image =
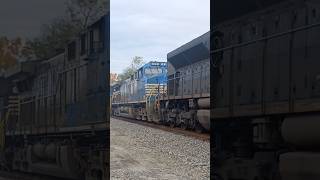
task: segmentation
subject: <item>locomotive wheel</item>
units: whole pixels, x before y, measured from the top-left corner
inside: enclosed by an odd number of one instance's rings
[[[169,115],[166,115],[166,118],[164,118],[163,123],[165,126],[169,126],[170,124],[170,120],[169,122],[170,118]]]
[[[174,122],[175,121],[170,121],[170,127],[173,128],[176,126]]]
[[[107,180],[103,177],[103,173],[100,171],[96,170],[92,170],[92,172],[87,173],[85,179],[86,180]]]
[[[189,127],[191,130],[195,130],[196,128],[196,122],[193,120],[189,120]]]
[[[223,179],[219,174],[215,173],[213,175],[213,180],[223,180]]]
[[[184,122],[181,123],[181,127],[183,130],[187,130],[188,128],[187,124]]]
[[[169,125],[172,129],[173,128],[176,126],[175,121],[175,119],[174,118],[170,118],[169,116],[168,121]]]
[[[281,180],[281,176],[280,172],[276,172],[278,173],[273,174],[272,180]]]
[[[204,131],[203,127],[198,123],[197,123],[195,127],[195,131],[198,133],[203,133]]]
[[[188,128],[187,125],[186,121],[188,120],[185,119],[181,117],[183,116],[179,115],[178,116],[178,120],[179,124],[176,126],[178,126],[183,129],[186,130]]]

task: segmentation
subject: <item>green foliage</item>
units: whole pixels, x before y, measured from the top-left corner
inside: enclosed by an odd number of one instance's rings
[[[131,65],[124,70],[121,74],[119,74],[118,78],[120,82],[125,80],[131,77],[138,69],[139,68],[145,63],[143,60],[143,58],[138,56],[136,56],[132,59],[131,64]]]

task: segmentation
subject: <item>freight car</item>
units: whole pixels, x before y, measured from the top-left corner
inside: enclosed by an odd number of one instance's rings
[[[212,79],[212,107],[213,127],[212,132],[213,156],[213,178],[227,180],[262,180],[271,179],[275,180],[320,179],[319,161],[320,153],[318,149],[319,145],[320,93],[320,46],[319,42],[320,36],[320,2],[311,0],[284,0],[282,1],[270,1],[267,7],[258,6],[247,11],[238,12],[236,16],[226,14],[222,16],[216,15],[217,20],[214,25],[211,37]],[[258,2],[263,3],[268,1],[249,1],[244,1],[254,7]]]
[[[86,29],[81,35],[70,42],[64,51],[51,58],[44,60],[22,62],[14,68],[7,71],[0,80],[1,85],[0,104],[0,123],[1,167],[13,170],[72,179],[109,179],[107,163],[108,147],[108,139],[107,106],[109,99],[106,94],[108,85],[106,77],[108,71],[109,45],[109,15],[105,15]]]
[[[143,72],[144,67],[137,71],[135,76],[127,80],[120,86],[120,90],[114,92],[113,101],[113,114],[117,116],[124,116],[138,119],[151,121],[167,125],[199,130],[210,130],[210,83],[209,38],[210,34],[207,33],[173,51],[168,54],[168,64],[163,63],[161,74],[150,74],[153,76],[147,76],[147,79],[143,81],[135,78],[140,75],[145,76]],[[137,85],[140,90],[134,90],[136,82],[148,83]],[[161,79],[159,82],[159,75]]]

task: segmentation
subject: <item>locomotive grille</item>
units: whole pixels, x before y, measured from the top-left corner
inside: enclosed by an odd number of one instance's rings
[[[145,87],[145,95],[147,96],[151,96],[159,94],[161,95],[165,95],[167,92],[167,86],[163,84],[146,84]]]

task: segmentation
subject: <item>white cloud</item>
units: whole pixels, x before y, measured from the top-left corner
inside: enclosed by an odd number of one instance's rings
[[[210,0],[126,0],[112,0],[111,5],[111,72],[121,72],[130,62],[132,57],[137,56],[143,56],[146,61],[163,59],[165,62],[167,53],[190,41],[206,32],[210,30]]]
[[[63,16],[65,12],[65,4],[66,0],[30,0],[26,1],[16,0],[9,0],[5,1],[0,1],[0,36],[6,36],[12,38],[17,36],[31,38],[39,35],[40,29],[43,24],[47,23],[56,17]]]

